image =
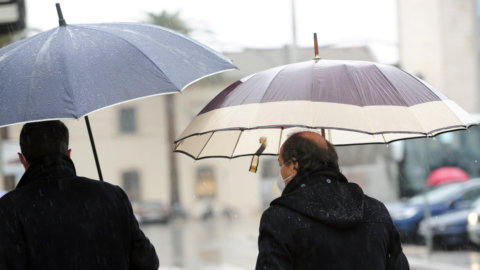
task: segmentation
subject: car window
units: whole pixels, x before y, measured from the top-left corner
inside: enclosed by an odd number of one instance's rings
[[[466,192],[465,193],[462,197],[463,201],[465,201],[466,204],[470,206],[471,205],[480,197],[480,187],[476,187],[472,188]]]
[[[429,203],[437,203],[448,199],[456,194],[460,193],[462,185],[462,183],[454,183],[439,187],[433,190],[431,190],[426,193]],[[414,204],[419,204],[424,202],[424,196],[422,193],[411,198],[409,201]]]
[[[480,197],[478,198],[472,203],[472,207],[475,208],[480,208]]]

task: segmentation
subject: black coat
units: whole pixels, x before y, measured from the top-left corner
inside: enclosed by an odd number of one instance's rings
[[[362,270],[409,269],[408,262],[402,251],[399,236],[384,205],[380,202],[370,197],[366,196],[358,185],[348,182],[342,174],[334,171],[327,170],[303,176],[297,176],[288,184],[281,197],[274,200],[262,216],[260,226],[260,233],[258,243],[259,249],[256,270],[307,269],[326,269],[338,270],[349,269]]]
[[[75,168],[71,160],[65,156],[50,156],[31,164],[14,190],[0,198],[0,270],[21,269],[35,269],[62,270],[83,269],[87,270],[104,269],[158,269],[159,264],[155,249],[140,229],[134,216],[129,200],[120,187],[107,183],[76,176]]]

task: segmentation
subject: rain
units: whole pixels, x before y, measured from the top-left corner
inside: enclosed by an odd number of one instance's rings
[[[478,82],[479,58],[480,0],[452,0],[420,3],[406,0],[330,1],[291,0],[263,1],[176,0],[159,3],[151,0],[128,1],[85,1],[15,0],[0,4],[0,200],[12,200],[26,169],[19,159],[21,130],[24,123],[60,118],[69,129],[71,157],[76,175],[119,186],[129,201],[136,222],[154,247],[162,270],[206,269],[221,270],[255,269],[258,255],[261,216],[289,185],[277,185],[289,180],[282,175],[278,160],[281,144],[295,131],[315,130],[336,146],[341,173],[367,195],[384,204],[400,237],[402,247],[411,269],[480,269],[480,126],[480,86]],[[401,100],[393,90],[375,100],[376,109],[363,104],[374,127],[384,118],[391,118],[388,132],[372,131],[357,133],[365,118],[342,120],[338,115],[365,116],[364,111],[350,110],[352,104],[335,107],[328,102],[341,103],[344,99],[355,100],[352,93],[363,91],[356,84],[354,90],[344,77],[329,81],[332,71],[319,74],[314,80],[346,92],[323,93],[320,105],[303,103],[310,94],[303,94],[300,103],[290,103],[300,91],[281,93],[262,91],[262,101],[253,101],[263,84],[284,89],[302,86],[287,76],[312,63],[312,70],[325,70],[338,60],[348,71],[358,67],[345,61],[372,62],[405,71],[408,76],[421,83],[421,89],[394,105],[420,100],[410,112],[385,113],[382,102]],[[62,224],[80,215],[79,229],[90,232],[88,236],[120,241],[126,234],[110,234],[126,224],[103,216],[97,220],[104,228],[95,227],[92,219],[100,212],[118,213],[126,207],[121,203],[108,204],[110,197],[92,196],[95,207],[82,201],[84,192],[60,197],[66,204],[78,206],[76,213],[61,206],[47,187],[40,187],[31,194],[34,199],[28,206],[22,201],[10,209],[0,208],[0,219],[22,206],[37,213],[23,217],[22,222]],[[321,212],[323,218],[351,224],[358,213],[351,205],[354,199],[340,203],[341,213]],[[56,1],[61,4],[72,49],[63,53],[57,39],[63,33],[55,6]],[[391,80],[388,88],[406,84],[405,80],[394,81],[392,70],[369,77],[365,68],[351,74],[374,85],[380,74]],[[423,131],[405,131],[408,126],[402,115],[429,116]],[[130,36],[141,29],[141,25],[171,28],[174,32]],[[326,201],[304,203],[308,213],[316,216],[319,207],[341,200],[330,195]],[[119,36],[132,46],[124,50],[110,50],[115,38],[105,38],[101,31]],[[59,229],[55,238],[63,238],[62,244],[69,247],[77,245],[66,229]],[[62,191],[71,190],[69,182],[56,182],[54,174],[44,178]],[[19,226],[17,219],[6,219],[2,228],[13,233]],[[45,234],[32,242],[48,249],[54,248]],[[285,217],[289,224],[306,225],[305,219],[290,214]],[[106,267],[112,263],[106,256],[93,256],[92,260]],[[257,105],[270,98],[280,105],[274,107]],[[19,242],[10,247],[20,253],[28,247]],[[42,226],[32,229],[31,235],[42,235]],[[82,254],[69,254],[80,266]],[[314,33],[318,36],[318,60],[315,52]],[[280,66],[287,67],[278,74],[279,81],[272,79]],[[370,231],[367,238],[379,237],[379,231]],[[34,45],[35,35],[46,42]],[[70,164],[62,164],[60,170],[71,170]],[[261,76],[273,76],[267,84]],[[316,126],[307,121],[326,121]],[[297,188],[308,190],[309,182]],[[285,123],[274,122],[279,115]],[[159,46],[147,45],[153,39]],[[9,46],[17,48],[2,54]],[[369,99],[369,92],[358,94]],[[38,171],[49,171],[46,164]],[[293,123],[296,117],[305,122]],[[304,193],[314,197],[313,191]],[[248,171],[254,165],[256,172]]]

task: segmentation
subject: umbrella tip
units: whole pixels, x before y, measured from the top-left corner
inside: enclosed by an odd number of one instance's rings
[[[320,59],[318,45],[317,37],[317,33],[314,33],[314,51],[315,55],[314,60],[318,60]]]
[[[59,20],[59,26],[66,26],[66,22],[63,16],[63,14],[59,3],[56,3],[56,7]]]

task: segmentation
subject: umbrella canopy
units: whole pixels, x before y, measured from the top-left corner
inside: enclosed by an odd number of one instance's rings
[[[20,41],[0,49],[0,126],[24,122],[63,118],[79,118],[93,111],[134,99],[163,94],[178,92],[197,80],[217,72],[235,68],[227,58],[204,45],[169,29],[147,24],[129,23],[63,25]]]
[[[43,32],[0,49],[0,127],[12,124],[53,119],[85,117],[100,180],[102,176],[93,138],[87,114],[106,107],[135,99],[181,91],[194,82],[215,73],[236,68],[226,57],[198,42],[172,30],[154,25],[134,23],[114,23],[71,25],[66,24],[58,2],[56,6],[59,19],[59,27]]]
[[[466,181],[470,179],[470,175],[460,168],[447,166],[448,167],[443,167],[433,170],[429,175],[427,179],[427,185],[430,186],[434,186],[451,183],[451,182]]]
[[[175,142],[175,151],[184,153],[196,159],[215,157],[233,158],[242,156],[258,154],[260,137],[265,143],[263,154],[277,155],[281,145],[289,133],[296,131],[300,128],[323,132],[328,140],[335,145],[386,143],[402,139],[434,136],[443,132],[466,128],[477,123],[467,112],[422,80],[396,67],[372,62],[328,60],[315,59],[308,61],[276,67],[251,75],[232,84],[215,97],[193,120]]]

